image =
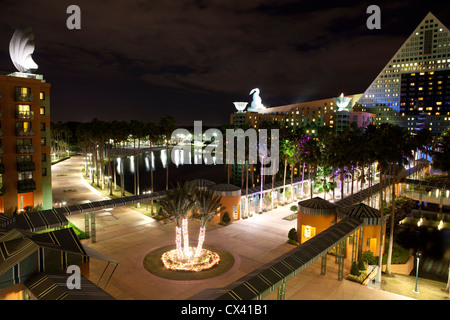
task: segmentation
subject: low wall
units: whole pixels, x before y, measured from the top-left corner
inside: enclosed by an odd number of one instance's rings
[[[414,256],[410,256],[410,257],[406,263],[404,264],[391,264],[391,273],[394,273],[408,275],[410,274],[414,267]],[[386,264],[382,266],[382,271],[385,272],[386,268]]]

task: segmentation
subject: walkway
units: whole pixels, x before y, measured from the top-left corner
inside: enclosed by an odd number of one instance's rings
[[[249,219],[237,221],[225,227],[215,224],[207,224],[206,242],[223,248],[234,254],[237,263],[231,270],[219,277],[209,280],[179,282],[158,278],[147,272],[143,267],[142,260],[151,250],[174,243],[174,226],[171,222],[164,224],[147,217],[126,206],[97,212],[97,243],[92,244],[88,239],[81,242],[119,262],[119,265],[105,290],[117,299],[132,300],[187,299],[207,289],[224,287],[289,251],[295,247],[286,243],[288,231],[296,226],[296,220],[290,221],[281,219],[291,214],[288,205],[261,215],[255,215]],[[337,271],[333,272],[334,261],[328,264],[330,269],[324,277],[320,275],[320,260],[292,279],[287,284],[286,299],[406,299],[391,293],[373,289],[348,281],[337,281]],[[52,167],[52,177],[54,200],[64,201],[69,205],[82,202],[103,200],[106,198],[88,185],[81,174],[82,157],[73,157]],[[88,279],[96,283],[105,267],[106,262],[92,261]],[[70,221],[84,230],[84,215],[69,216]],[[190,224],[191,238],[196,239],[198,230],[196,222]],[[345,261],[344,266],[345,272],[349,273],[350,261]]]

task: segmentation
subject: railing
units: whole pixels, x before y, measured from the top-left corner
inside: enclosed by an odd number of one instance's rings
[[[16,136],[21,136],[19,137],[28,136],[34,136],[34,129],[32,128],[25,129],[21,128],[16,128]]]
[[[16,111],[16,119],[34,119],[34,111]]]
[[[35,169],[35,163],[31,161],[26,161],[24,162],[17,162],[17,171],[21,172],[26,171],[34,171]]]
[[[19,193],[30,192],[36,190],[36,184],[34,180],[30,179],[26,180],[20,180],[17,182],[18,190]]]
[[[16,94],[15,99],[17,101],[32,102],[34,101],[34,97],[33,94]]]
[[[35,149],[33,145],[17,145],[16,150],[18,154],[31,154],[35,152]]]

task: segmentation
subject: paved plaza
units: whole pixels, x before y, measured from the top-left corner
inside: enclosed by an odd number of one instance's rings
[[[297,220],[290,221],[281,219],[291,214],[288,205],[272,211],[243,220],[237,221],[227,226],[208,223],[205,243],[224,248],[235,256],[235,265],[227,272],[215,278],[195,281],[178,281],[159,278],[146,271],[143,266],[143,259],[152,250],[174,243],[175,231],[173,222],[163,223],[148,217],[128,207],[121,207],[110,210],[97,211],[96,217],[97,242],[92,244],[90,240],[82,240],[82,243],[118,262],[119,264],[105,290],[115,298],[121,300],[185,300],[207,289],[224,287],[244,276],[255,269],[267,263],[294,248],[286,242],[289,229],[297,227]],[[333,263],[335,258],[329,255],[327,263],[327,272],[325,276],[320,275],[320,260],[315,263],[286,283],[286,299],[301,300],[321,299],[338,300],[366,300],[411,299],[399,295],[375,289],[346,280],[338,281],[337,264]],[[105,199],[105,197],[89,185],[82,176],[81,170],[83,157],[76,156],[52,166],[53,202],[64,202],[68,205]],[[96,284],[107,265],[106,261],[92,259],[88,278]],[[84,215],[68,216],[68,220],[84,231]],[[198,231],[197,222],[193,220],[190,224],[191,239],[196,239]],[[350,260],[345,260],[344,275],[349,274]],[[114,266],[110,265],[102,279],[107,279]],[[276,291],[270,294],[266,299],[276,299]],[[99,286],[104,287],[104,281],[100,281]]]

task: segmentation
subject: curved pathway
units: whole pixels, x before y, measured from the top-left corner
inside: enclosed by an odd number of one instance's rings
[[[154,248],[163,246],[174,241],[174,224],[158,222],[128,207],[123,207],[96,212],[97,242],[93,244],[86,240],[82,242],[120,263],[105,290],[117,299],[130,300],[184,300],[204,292],[208,289],[224,287],[263,265],[292,249],[292,246],[286,243],[288,231],[292,228],[296,228],[297,220],[289,221],[282,218],[291,214],[288,206],[284,206],[270,212],[254,216],[248,219],[237,221],[225,227],[211,223],[207,225],[206,242],[223,248],[239,256],[237,263],[230,272],[216,278],[198,282],[181,281],[173,282],[164,281],[148,273],[142,266],[143,257]],[[286,299],[343,299],[347,300],[360,299],[406,299],[405,297],[379,290],[369,288],[346,280],[338,282],[337,273],[333,269],[334,263],[330,261],[326,276],[320,276],[320,260],[287,283]],[[82,176],[81,171],[83,160],[82,156],[76,156],[52,166],[53,199],[55,203],[64,202],[69,205],[91,201],[98,201],[106,198],[89,185]],[[88,278],[96,284],[108,262],[92,259]],[[84,231],[84,219],[82,214],[67,217],[73,223]],[[192,221],[190,225],[190,238],[196,239],[198,231],[198,222]],[[112,270],[111,265],[103,278],[107,278]],[[345,266],[347,274],[350,266],[347,260]],[[99,285],[104,286],[103,280]]]

